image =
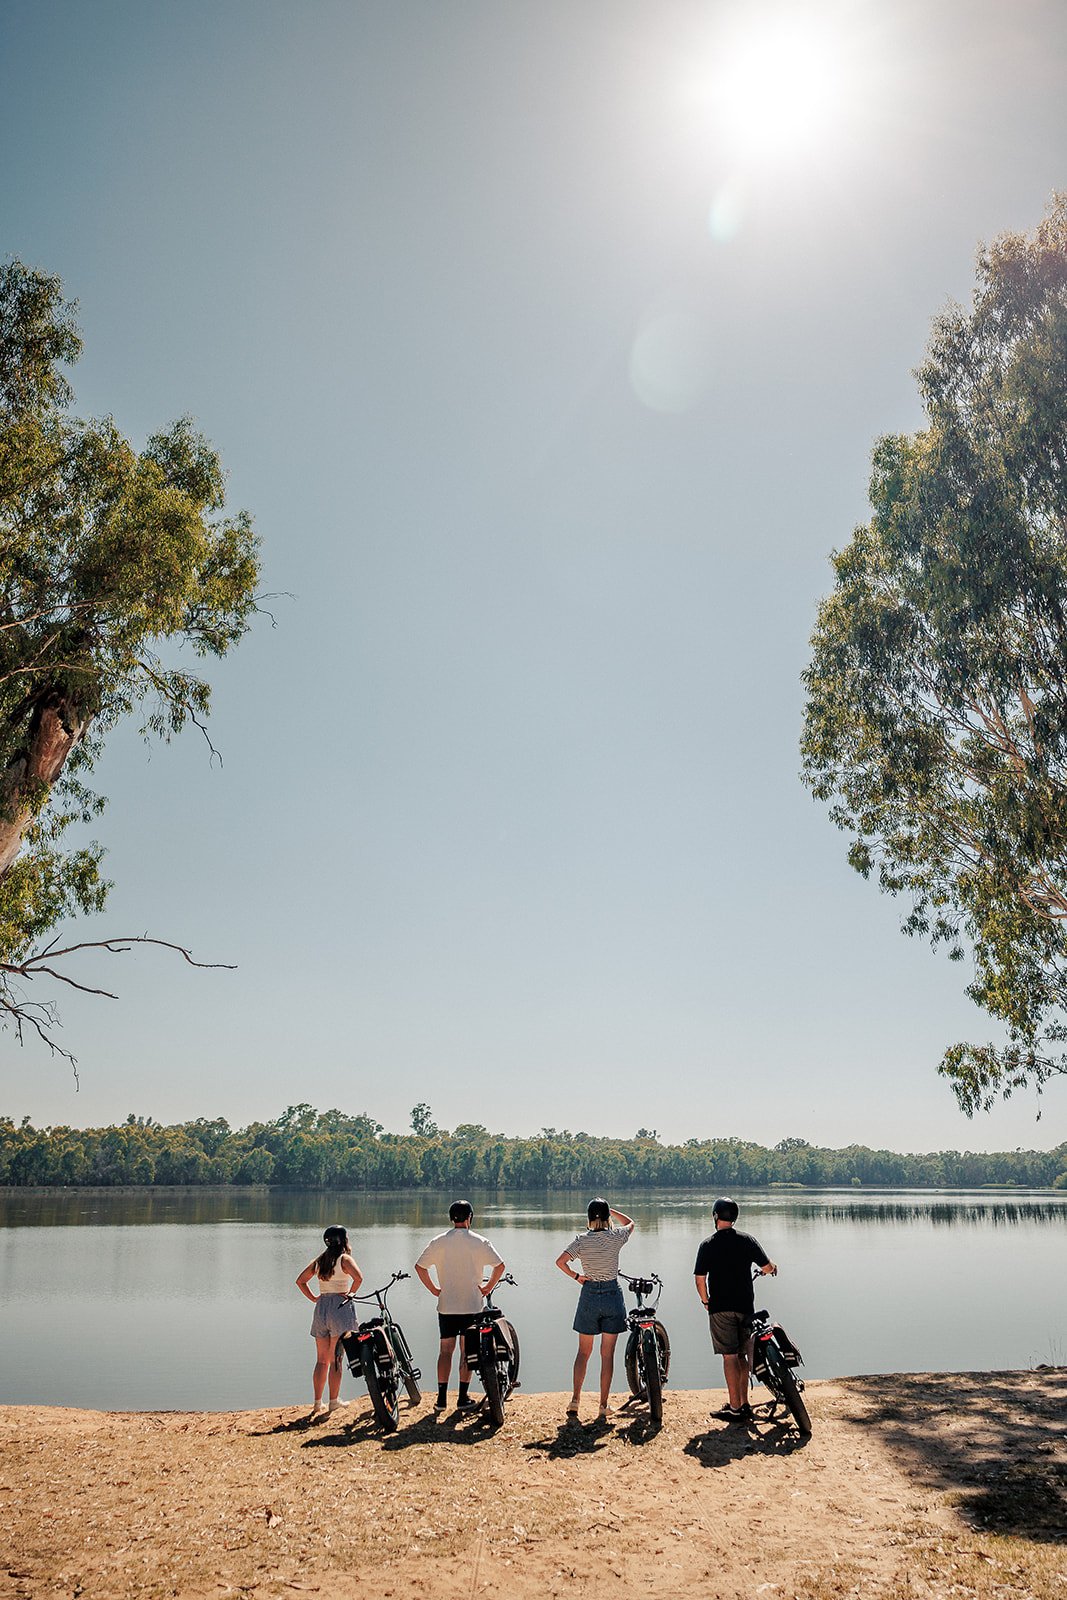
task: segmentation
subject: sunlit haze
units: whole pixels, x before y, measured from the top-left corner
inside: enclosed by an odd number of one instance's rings
[[[54,1123],[224,1115],[237,1124],[304,1102],[366,1112],[399,1131],[422,1100],[444,1127],[736,1136],[906,1148],[1050,1146],[1063,1137],[1067,1091],[1050,1085],[1043,1122],[1025,1097],[967,1124],[935,1068],[948,1044],[996,1036],[964,992],[968,973],[899,933],[905,911],[848,868],[845,841],[798,781],[803,669],[831,554],[866,517],[871,444],[923,424],[914,378],[934,315],[970,292],[979,242],[1037,225],[1052,190],[1067,187],[1067,9],[1057,0],[864,0],[776,5],[705,0],[469,0],[459,7],[414,0],[181,0],[8,0],[0,9],[0,209],[3,251],[60,275],[77,309],[86,352],[72,375],[80,414],[113,417],[134,443],[187,412],[222,452],[232,505],[256,516],[272,613],[212,674],[215,760],[193,730],[165,748],[118,730],[96,775],[109,807],[95,825],[115,887],[107,913],[80,925],[82,935],[150,931],[236,970],[197,971],[159,951],[88,960],[77,974],[121,999],[62,993],[63,1040],[79,1058],[80,1093],[65,1062],[0,1033],[0,1113]]]

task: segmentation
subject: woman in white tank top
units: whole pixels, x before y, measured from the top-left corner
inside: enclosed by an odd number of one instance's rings
[[[355,1305],[346,1302],[346,1297],[357,1292],[362,1282],[362,1274],[351,1254],[347,1231],[341,1225],[326,1228],[323,1237],[326,1249],[301,1272],[296,1281],[301,1293],[316,1306],[310,1332],[316,1340],[317,1355],[313,1375],[313,1415],[323,1409],[323,1393],[328,1378],[330,1412],[346,1404],[339,1399],[342,1372],[337,1349],[338,1338],[358,1327]],[[317,1279],[318,1295],[314,1294],[309,1286],[313,1278]]]

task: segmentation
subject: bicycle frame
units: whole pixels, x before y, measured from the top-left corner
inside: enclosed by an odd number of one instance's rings
[[[658,1424],[662,1418],[662,1389],[668,1378],[670,1359],[670,1342],[666,1328],[658,1316],[658,1305],[662,1290],[662,1282],[656,1273],[642,1279],[619,1274],[638,1303],[626,1313],[629,1329],[624,1358],[628,1384],[635,1398],[647,1400],[653,1421]]]
[[[794,1368],[804,1363],[799,1350],[771,1318],[766,1308],[754,1313],[752,1327],[752,1377],[763,1384],[771,1393],[770,1416],[774,1415],[779,1406],[790,1412],[802,1435],[811,1435],[811,1422],[802,1394],[805,1383],[794,1375]],[[753,1280],[763,1275],[756,1272]]]
[[[366,1382],[377,1421],[390,1432],[396,1429],[398,1381],[403,1381],[412,1403],[417,1405],[422,1396],[418,1385],[422,1370],[415,1366],[403,1331],[389,1311],[387,1300],[389,1291],[395,1283],[409,1277],[406,1272],[395,1272],[387,1284],[364,1295],[349,1295],[345,1303],[375,1304],[378,1314],[359,1324],[354,1333],[344,1335],[338,1342],[338,1361],[347,1356],[351,1371]]]
[[[376,1303],[379,1315],[361,1323],[356,1331],[361,1353],[373,1339],[376,1330],[383,1329],[392,1344],[391,1337],[394,1321],[387,1304],[388,1293],[397,1282],[408,1278],[410,1274],[403,1272],[394,1272],[388,1283],[380,1288],[364,1294],[346,1296],[344,1304],[365,1304]],[[337,1349],[340,1351],[340,1340]]]
[[[476,1372],[479,1368],[481,1338],[483,1334],[498,1330],[509,1350],[515,1353],[511,1336],[514,1332],[501,1307],[494,1305],[491,1291],[485,1297],[483,1307],[476,1315],[475,1321],[464,1331],[466,1360],[469,1367]],[[497,1283],[517,1286],[512,1274],[506,1273]]]
[[[500,1308],[494,1305],[491,1291],[485,1295],[484,1303],[475,1320],[464,1332],[464,1347],[468,1367],[480,1375],[490,1416],[495,1427],[502,1425],[504,1418],[504,1403],[512,1391],[519,1386],[519,1347],[517,1333]],[[508,1272],[499,1281],[515,1287],[515,1279]]]

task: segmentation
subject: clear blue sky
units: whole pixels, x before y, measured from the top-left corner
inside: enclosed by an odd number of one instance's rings
[[[87,350],[74,376],[80,412],[112,415],[133,440],[190,411],[228,464],[232,504],[253,510],[266,547],[266,589],[292,592],[215,675],[217,767],[195,736],[149,751],[130,730],[115,736],[98,778],[112,802],[98,829],[117,888],[96,932],[151,930],[239,970],[201,974],[145,951],[85,971],[120,988],[121,1003],[62,997],[67,1041],[81,1059],[80,1095],[63,1063],[3,1035],[0,1109],[50,1122],[222,1114],[239,1123],[301,1100],[370,1112],[394,1129],[425,1098],[443,1122],[629,1134],[643,1123],[671,1140],[707,1133],[914,1148],[1049,1145],[1063,1137],[1065,1092],[969,1124],[934,1070],[945,1044],[991,1031],[962,993],[965,974],[897,932],[903,910],[847,868],[844,841],[798,781],[801,673],[830,554],[865,516],[869,448],[877,434],[920,425],[912,373],[939,307],[970,292],[975,246],[1006,228],[1030,229],[1067,173],[1067,10],[1056,0],[852,0],[848,4],[577,0],[345,3],[6,0],[0,12],[0,249],[59,274],[78,307]]]

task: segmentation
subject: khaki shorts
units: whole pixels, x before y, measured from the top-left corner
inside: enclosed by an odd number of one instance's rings
[[[753,1320],[751,1314],[729,1311],[709,1312],[710,1332],[715,1353],[721,1355],[738,1355],[743,1353],[752,1334]]]

